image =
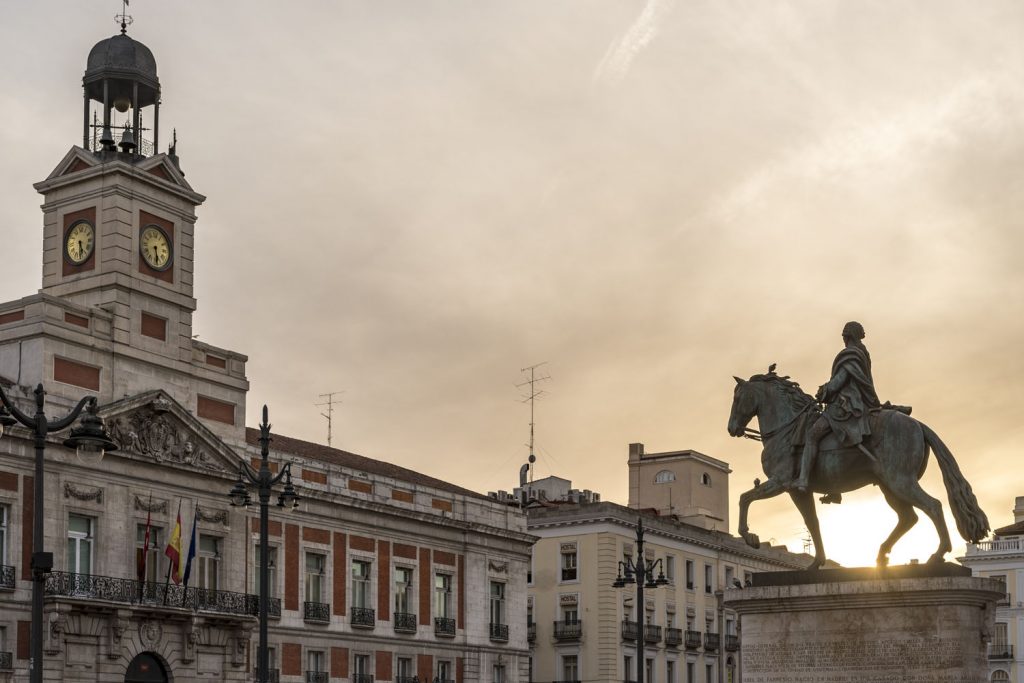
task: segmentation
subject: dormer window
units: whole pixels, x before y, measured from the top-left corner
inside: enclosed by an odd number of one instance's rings
[[[674,482],[676,478],[675,474],[671,471],[667,470],[662,470],[656,474],[654,482],[658,484]]]

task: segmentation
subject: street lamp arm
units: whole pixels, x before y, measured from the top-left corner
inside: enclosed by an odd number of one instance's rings
[[[48,423],[47,432],[55,432],[65,429],[73,424],[86,406],[90,404],[94,406],[96,403],[96,396],[87,396],[79,401],[75,408],[66,416],[60,420]]]
[[[292,462],[287,462],[276,475],[271,478],[269,485],[272,486],[278,483],[287,476],[290,480],[291,472],[291,468]]]
[[[9,399],[0,385],[0,401],[10,414],[13,417],[20,423],[26,427],[31,428],[35,428],[35,422],[34,418],[23,412]]]
[[[242,459],[239,463],[240,472],[246,476],[253,485],[257,485],[260,483],[258,471]]]

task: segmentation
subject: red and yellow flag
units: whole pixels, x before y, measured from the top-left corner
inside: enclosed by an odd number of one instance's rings
[[[181,526],[180,507],[179,509],[175,525],[170,536],[168,544],[165,550],[165,555],[170,559],[169,575],[170,579],[176,584],[180,583],[181,536]]]

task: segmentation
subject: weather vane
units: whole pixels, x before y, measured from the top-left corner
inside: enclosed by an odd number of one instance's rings
[[[122,35],[126,34],[127,27],[133,23],[133,18],[127,14],[127,8],[130,3],[129,0],[122,0],[123,5],[122,8],[122,13],[115,15],[115,21],[120,24]]]

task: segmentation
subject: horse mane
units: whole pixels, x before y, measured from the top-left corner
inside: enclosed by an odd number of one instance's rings
[[[807,404],[816,400],[801,389],[799,384],[786,376],[780,376],[773,371],[776,365],[772,364],[767,373],[750,376],[749,382],[766,382],[775,388],[789,403],[792,408],[797,411],[803,410]]]

